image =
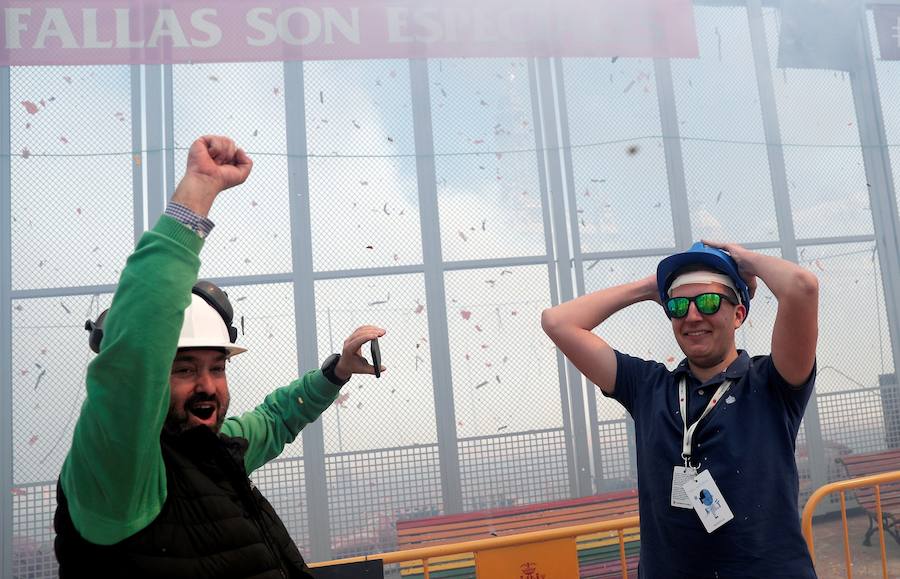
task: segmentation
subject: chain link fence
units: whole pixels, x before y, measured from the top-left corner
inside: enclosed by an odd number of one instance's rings
[[[554,61],[550,79],[524,58],[430,59],[424,72],[428,95],[415,89],[422,80],[406,60],[306,62],[298,79],[281,63],[173,65],[167,91],[172,117],[132,118],[147,96],[132,67],[11,68],[11,216],[2,226],[10,230],[12,356],[8,369],[12,393],[12,523],[13,577],[51,577],[57,572],[52,550],[56,481],[82,401],[89,353],[82,324],[108,306],[117,278],[140,231],[154,223],[147,200],[161,191],[145,191],[148,151],[134,146],[150,122],[169,127],[165,146],[175,162],[161,169],[177,182],[193,138],[210,132],[230,135],[255,159],[254,173],[246,184],[222,195],[211,216],[217,226],[204,248],[201,276],[223,281],[237,312],[241,343],[250,349],[228,365],[233,414],[251,410],[269,392],[307,371],[298,361],[337,352],[353,329],[364,324],[383,326],[383,377],[355,376],[322,416],[316,442],[299,437],[275,460],[251,474],[309,560],[367,554],[397,548],[397,521],[571,498],[576,495],[630,488],[637,484],[633,427],[623,408],[590,385],[562,381],[554,347],[540,329],[540,312],[562,299],[647,276],[661,259],[691,239],[709,237],[733,240],[798,262],[820,278],[820,323],[815,424],[805,421],[796,445],[802,498],[823,482],[845,478],[835,458],[900,446],[900,395],[892,347],[899,288],[892,276],[899,253],[879,231],[876,196],[860,135],[859,106],[849,74],[776,68],[780,11],[765,6],[757,29],[746,6],[695,6],[700,58],[692,60],[570,58]],[[658,305],[641,303],[610,319],[601,332],[617,349],[675,367],[682,356]],[[754,355],[768,353],[778,300],[762,284],[737,345]],[[881,61],[872,46],[892,172],[899,118],[895,62]],[[561,150],[547,148],[541,130],[549,117],[566,144]],[[589,456],[575,449],[572,423],[587,423]],[[564,192],[551,190],[547,170],[560,169],[569,184]],[[537,95],[548,82],[561,102],[548,104]],[[571,246],[572,262],[557,262],[560,241]],[[573,396],[584,397],[588,417],[573,413]],[[322,483],[327,501],[324,506],[309,499]],[[303,304],[298,289],[309,285],[315,299]],[[562,279],[574,281],[573,295],[561,295]],[[584,469],[590,472],[590,489],[575,480]],[[327,552],[314,546],[327,527]],[[430,134],[415,110],[429,111]],[[566,194],[561,214],[547,206]],[[314,320],[314,328],[298,328],[298,319]],[[431,162],[435,182],[423,181]],[[897,228],[900,214],[884,218]]]

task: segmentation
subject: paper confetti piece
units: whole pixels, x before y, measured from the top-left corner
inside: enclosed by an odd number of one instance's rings
[[[487,381],[483,381],[475,386],[475,389],[479,389],[485,386],[490,382]]]
[[[24,160],[29,158],[31,154],[28,148],[23,148],[21,152],[21,156]]]
[[[28,113],[32,115],[37,114],[39,110],[36,104],[30,101],[22,101],[21,103],[25,108]]]
[[[469,320],[471,316],[471,312],[466,310],[462,310],[460,313],[463,319],[465,320]]]
[[[28,441],[28,445],[34,445],[37,441],[38,440],[38,436],[36,435],[32,435]]]
[[[425,310],[424,305],[420,304],[418,304],[414,311],[415,314],[420,314]]]
[[[60,136],[59,139],[62,144],[68,144],[69,142],[69,140],[64,136]]]

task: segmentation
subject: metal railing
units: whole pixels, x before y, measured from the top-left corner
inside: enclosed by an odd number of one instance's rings
[[[803,510],[802,517],[802,531],[815,565],[815,553],[812,520],[817,506],[822,499],[835,492],[839,493],[842,525],[844,554],[848,579],[852,579],[852,563],[850,551],[849,534],[846,505],[846,492],[867,487],[874,487],[876,509],[875,518],[878,527],[883,578],[888,578],[884,522],[881,497],[881,485],[900,481],[900,470],[885,473],[850,479],[826,484],[815,491],[810,497]]]
[[[314,568],[333,565],[361,562],[380,558],[385,564],[397,564],[421,562],[424,579],[430,579],[431,561],[437,558],[458,555],[473,554],[492,549],[533,544],[560,539],[615,532],[619,548],[618,558],[621,565],[622,578],[627,579],[629,574],[625,547],[626,539],[625,530],[639,528],[639,516],[632,516],[600,522],[522,533],[513,535],[446,544],[329,561],[309,565]]]

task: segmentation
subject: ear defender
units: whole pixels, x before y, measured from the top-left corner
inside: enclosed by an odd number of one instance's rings
[[[103,335],[103,325],[108,309],[102,311],[99,315],[96,321],[87,320],[84,327],[89,333],[89,348],[95,353],[100,353],[100,345]]]
[[[216,311],[222,318],[225,322],[231,343],[235,343],[237,338],[238,332],[237,328],[233,326],[233,321],[234,315],[232,306],[228,298],[227,293],[211,282],[206,280],[199,280],[192,289],[192,292],[200,297]]]

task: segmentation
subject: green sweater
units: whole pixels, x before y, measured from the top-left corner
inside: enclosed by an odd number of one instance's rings
[[[86,382],[87,395],[74,430],[72,445],[59,475],[74,525],[86,540],[101,545],[115,544],[148,526],[160,512],[167,496],[166,473],[160,446],[160,436],[170,404],[169,374],[176,352],[185,309],[190,305],[192,288],[197,279],[203,240],[194,232],[164,214],[154,228],[143,235],[123,272],[105,321],[101,351],[88,366]],[[340,390],[316,370],[269,394],[261,405],[241,416],[226,419],[220,433],[244,438],[250,443],[244,461],[248,474],[277,456],[305,425],[315,420],[334,400]]]

